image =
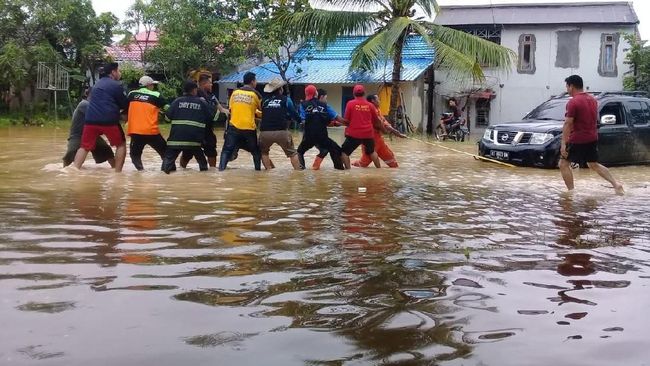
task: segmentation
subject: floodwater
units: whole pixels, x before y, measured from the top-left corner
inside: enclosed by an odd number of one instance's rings
[[[245,151],[227,172],[199,173],[194,161],[188,170],[167,176],[157,171],[161,160],[145,149],[146,173],[135,172],[127,159],[125,173],[117,175],[88,161],[84,172],[58,168],[68,131],[49,128],[0,128],[0,365],[605,365],[650,365],[650,167],[625,167],[612,170],[626,185],[627,195],[619,197],[590,171],[576,172],[578,193],[566,196],[558,171],[502,167],[411,140],[392,141],[401,169],[356,169],[346,172],[333,171],[328,160],[321,171],[293,172],[277,146],[272,154],[277,170],[254,173],[250,157]],[[447,146],[473,151],[475,146],[448,142]]]

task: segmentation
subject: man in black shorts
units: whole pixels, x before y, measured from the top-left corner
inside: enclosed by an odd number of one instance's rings
[[[214,123],[219,113],[229,114],[228,110],[221,106],[218,100],[212,91],[213,85],[211,75],[207,74],[201,74],[198,79],[198,96],[204,100],[215,112],[215,116],[206,129],[206,134],[204,142],[202,144],[202,149],[210,167],[216,167],[217,147],[217,139],[214,130]],[[189,153],[185,152],[181,155],[180,163],[181,167],[186,168],[192,156]]]
[[[607,168],[598,163],[598,139],[597,122],[598,118],[597,103],[594,97],[583,91],[583,79],[577,75],[572,75],[565,79],[567,92],[572,97],[567,104],[561,144],[560,172],[569,191],[574,190],[574,180],[570,163],[586,164],[603,178],[611,183],[617,194],[623,194],[624,190],[621,183],[615,180]]]
[[[68,145],[66,153],[63,158],[63,167],[69,166],[74,160],[77,151],[81,144],[81,139],[85,118],[86,111],[89,104],[88,97],[90,93],[90,89],[86,89],[83,98],[74,111],[68,141]],[[102,137],[96,137],[96,148],[91,153],[97,165],[107,161],[113,168],[115,164],[114,153],[110,147]]]

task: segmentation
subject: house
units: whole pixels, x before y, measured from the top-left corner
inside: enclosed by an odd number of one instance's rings
[[[117,43],[114,44],[105,48],[107,54],[113,58],[115,62],[122,63],[130,63],[136,66],[140,67],[144,66],[143,60],[145,52],[158,44],[158,34],[154,29],[149,31],[143,31],[136,34],[131,42],[125,45]]]
[[[624,63],[626,51],[629,46],[622,36],[627,33],[637,34],[638,19],[630,2],[595,2],[589,3],[515,4],[479,6],[441,6],[434,23],[465,31],[512,49],[518,56],[516,64],[509,73],[486,69],[486,81],[479,85],[458,85],[441,70],[436,70],[435,79],[443,82],[436,86],[437,104],[452,96],[461,96],[461,105],[467,100],[466,112],[473,132],[478,132],[487,125],[519,120],[529,111],[550,97],[565,92],[564,78],[572,74],[580,74],[585,81],[585,87],[593,91],[614,91],[623,89],[623,77],[630,67]]]
[[[291,96],[297,102],[304,98],[304,86],[311,84],[328,91],[328,102],[338,113],[343,114],[346,103],[353,98],[352,89],[355,84],[364,84],[367,93],[377,93],[383,99],[382,112],[388,114],[389,88],[385,85],[391,81],[392,61],[381,62],[373,71],[350,71],[351,55],[354,49],[368,37],[365,36],[350,36],[339,38],[325,47],[320,47],[312,42],[307,42],[295,52],[293,62],[287,73],[287,77],[291,84]],[[412,124],[418,127],[426,120],[427,108],[425,88],[425,72],[431,69],[434,62],[434,51],[420,36],[411,36],[407,40],[403,53],[402,85],[403,103]],[[264,84],[279,76],[278,68],[270,62],[255,67],[230,74],[219,80],[221,101],[226,106],[228,97],[242,80],[244,73],[250,71],[255,73],[260,91]]]

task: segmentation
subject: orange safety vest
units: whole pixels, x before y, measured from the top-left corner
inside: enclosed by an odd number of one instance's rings
[[[150,90],[146,88],[140,88],[129,93],[128,98],[129,100],[127,134],[152,135],[156,135],[160,133],[158,123],[158,119],[160,110],[165,104],[164,100],[160,97],[160,92]]]

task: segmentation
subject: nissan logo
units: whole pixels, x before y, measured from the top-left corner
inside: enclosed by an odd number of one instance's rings
[[[500,138],[502,142],[506,142],[507,141],[509,137],[508,134],[502,134]]]

